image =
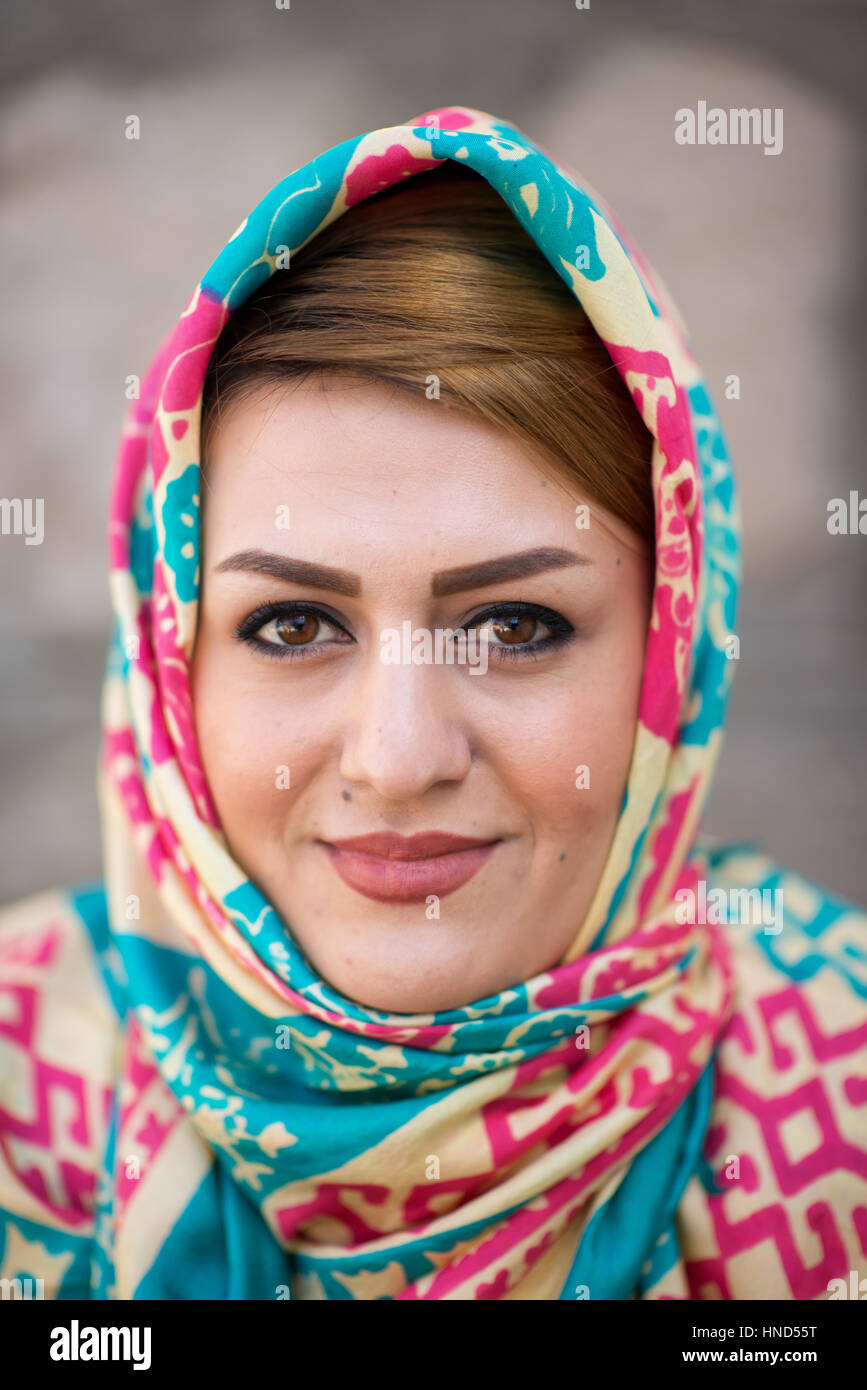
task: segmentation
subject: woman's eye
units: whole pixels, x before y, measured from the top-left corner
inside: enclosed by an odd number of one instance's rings
[[[571,623],[553,610],[539,609],[533,606],[519,604],[513,607],[484,611],[465,624],[465,628],[488,632],[488,648],[502,656],[536,655],[539,651],[557,646],[574,636],[575,630]]]
[[[260,629],[257,635],[262,639],[289,646],[300,646],[309,645],[321,637],[321,629],[332,624],[325,624],[320,616],[309,613],[299,613],[274,618]]]
[[[266,608],[251,614],[239,627],[237,636],[258,651],[265,649],[272,655],[301,655],[305,650],[327,644],[352,642],[352,638],[336,621],[323,612],[311,608],[270,611]]]
[[[534,637],[550,635],[549,629],[536,617],[518,614],[507,617],[494,619],[489,622],[490,631],[497,644],[516,645],[530,643]]]

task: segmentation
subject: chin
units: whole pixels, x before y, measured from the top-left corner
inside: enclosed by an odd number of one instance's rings
[[[426,1015],[460,1008],[473,1002],[480,995],[470,995],[456,982],[450,987],[434,990],[409,984],[405,987],[383,990],[372,981],[369,991],[359,984],[351,988],[347,985],[340,991],[357,1002],[368,1008],[379,1012],[412,1015]]]
[[[496,991],[500,985],[475,982],[464,968],[451,957],[440,971],[434,966],[423,967],[417,959],[400,966],[395,963],[390,969],[366,959],[364,971],[355,971],[350,964],[343,962],[342,968],[329,971],[326,963],[318,968],[331,985],[346,997],[363,1006],[379,1012],[413,1015],[435,1013],[463,1007]]]

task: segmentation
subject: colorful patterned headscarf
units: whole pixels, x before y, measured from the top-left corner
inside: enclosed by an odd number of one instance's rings
[[[50,1296],[103,1298],[496,1299],[675,1297],[817,1297],[856,1257],[850,1201],[853,1096],[834,1072],[860,1043],[849,942],[864,919],[797,879],[784,938],[679,913],[685,889],[699,900],[710,882],[774,888],[786,877],[750,850],[699,851],[695,840],[717,754],[732,671],[740,558],[735,490],[721,427],[682,324],[664,288],[598,194],[514,128],[482,112],[447,108],[342,143],[290,175],[261,200],[205,274],[133,402],[119,452],[110,523],[111,591],[116,623],[104,688],[102,792],[107,882],[39,902],[43,926],[24,932],[32,904],[0,932],[0,970],[36,999],[16,1037],[43,1128],[0,1095],[0,1219],[6,1213],[3,1265],[44,1277]],[[189,678],[199,590],[199,419],[205,371],[222,326],[277,265],[359,201],[449,158],[470,166],[500,195],[586,310],[652,435],[657,571],[634,750],[621,815],[592,904],[559,966],[464,1007],[424,1016],[375,1012],[340,994],[315,973],[290,929],[230,855],[205,780],[194,733]],[[812,1059],[785,1031],[767,1048],[753,1030],[766,998],[787,997],[814,1054],[831,1068],[812,1103],[843,1186],[824,1202],[826,1259],[810,1269],[760,1214],[780,1210],[816,1228],[810,1185],[823,1176],[798,1133],[791,1161],[765,1127],[784,1126],[791,1075]],[[73,1124],[57,1122],[52,1097],[61,1068],[80,1106]],[[740,1256],[768,1238],[777,1252],[749,1271]],[[76,1013],[47,1016],[50,981]],[[742,1172],[728,1183],[720,1165],[734,1156]],[[788,1186],[776,1157],[801,1170]],[[826,928],[836,939],[826,958],[820,939]]]

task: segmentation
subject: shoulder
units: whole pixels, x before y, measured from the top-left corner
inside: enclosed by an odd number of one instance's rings
[[[867,1239],[867,1130],[864,1123],[867,977],[867,913],[749,848],[713,852],[706,860],[707,886],[724,892],[730,909],[728,922],[717,927],[731,946],[733,1008],[717,1052],[713,1107],[703,1153],[718,1192],[694,1178],[678,1210],[683,1229],[688,1280],[694,1298],[814,1299],[828,1297],[830,1280],[847,1279],[862,1259],[862,1240]]]
[[[86,1033],[90,1023],[100,1029],[115,1019],[100,963],[100,954],[109,945],[105,896],[100,882],[68,888],[47,890],[0,909],[0,985],[8,999],[2,1018],[2,1036],[22,1042],[37,1031],[34,1013],[39,1000],[48,1001],[64,1018],[74,1011]],[[8,1003],[13,996],[28,1007],[15,1024],[10,1018]]]
[[[730,949],[733,967],[734,1011],[729,1027],[730,1041],[748,1055],[763,1055],[778,1078],[798,1066],[823,1065],[833,1057],[852,1056],[865,1042],[865,1003],[867,999],[867,912],[749,848],[718,851],[707,858],[707,894],[721,893],[720,903],[728,912],[721,928]]]
[[[107,1140],[118,1040],[118,1019],[104,981],[94,941],[106,927],[104,898],[98,883],[80,889],[40,892],[0,911],[0,1272],[5,1273],[10,1247],[70,1248],[92,1228],[97,1176]],[[62,1279],[61,1261],[52,1265]]]

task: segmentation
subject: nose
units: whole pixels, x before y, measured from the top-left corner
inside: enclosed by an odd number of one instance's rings
[[[448,666],[386,664],[373,657],[351,694],[352,708],[347,718],[340,763],[340,774],[349,781],[368,785],[385,799],[405,802],[417,798],[439,782],[461,782],[468,774],[472,761],[471,741],[460,699],[461,686],[469,673]]]

